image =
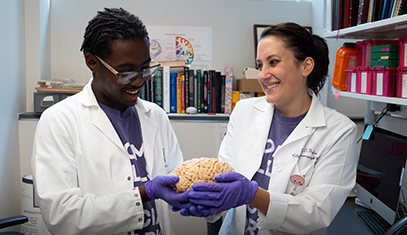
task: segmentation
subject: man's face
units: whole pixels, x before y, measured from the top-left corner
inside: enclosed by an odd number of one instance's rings
[[[117,83],[117,76],[109,70],[98,60],[93,71],[93,77],[92,88],[95,94],[97,101],[105,105],[123,112],[126,108],[135,104],[139,95],[139,92],[145,83],[140,76],[130,83],[125,85],[121,85]],[[116,70],[119,72],[141,71],[150,66],[150,62],[149,43],[146,37],[145,39],[127,40],[116,40],[112,42],[111,47],[112,52],[111,55],[102,59]]]

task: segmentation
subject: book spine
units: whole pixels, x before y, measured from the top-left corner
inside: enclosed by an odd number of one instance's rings
[[[206,113],[208,113],[208,71],[203,71],[203,76],[204,74],[203,79],[204,79],[203,88],[203,98],[204,108],[203,112]]]
[[[195,85],[194,72],[196,72],[192,69],[190,69],[189,72],[189,98],[188,105],[196,108],[195,101]]]
[[[168,113],[170,112],[170,67],[166,66],[167,67],[163,67],[163,106],[164,110]]]
[[[170,73],[170,113],[177,113],[177,73]]]
[[[202,88],[201,90],[202,84],[201,71],[199,68],[197,71],[197,76],[196,74],[197,80],[197,85],[196,83],[197,91],[196,93],[197,97],[196,101],[197,105],[197,113],[202,113],[203,108],[203,104],[201,100],[202,100]]]
[[[197,101],[198,95],[198,82],[197,75],[194,75],[194,107],[197,108],[198,108],[198,99]]]
[[[151,80],[150,80],[146,82],[145,87],[145,99],[146,101],[150,101],[150,102],[152,101],[151,94]]]
[[[211,111],[212,113],[216,113],[216,108],[217,104],[216,101],[217,85],[217,78],[214,70],[212,70],[211,81],[211,100]]]
[[[211,107],[212,100],[211,93],[212,93],[211,91],[212,87],[211,82],[212,84],[212,70],[208,71],[208,80],[206,85],[207,87],[207,102],[208,110],[207,108],[208,113],[212,113],[212,105]]]
[[[227,66],[225,69],[225,113],[230,114],[231,114],[232,110],[232,97],[233,87],[232,89],[233,83],[233,67],[231,66]]]
[[[139,94],[139,98],[145,100],[145,85],[140,89]]]
[[[181,74],[181,113],[185,113],[186,105],[186,93],[185,89],[186,91],[185,82],[185,75],[183,74]]]
[[[240,97],[240,92],[238,91],[232,91],[232,110],[233,110],[237,102],[239,101]]]
[[[225,75],[221,75],[221,82],[220,87],[221,85],[220,98],[220,109],[219,113],[224,113],[225,111],[225,83],[226,77]]]
[[[177,113],[181,113],[181,102],[182,96],[181,91],[182,93],[181,74],[179,73],[177,73]]]
[[[216,71],[214,75],[215,77],[215,112],[217,113],[221,113],[221,100],[222,94],[221,96],[222,88],[222,80],[221,73],[220,71]]]
[[[184,97],[185,101],[183,102],[184,106],[188,107],[190,106],[189,103],[189,85],[190,81],[189,74],[189,69],[188,67],[184,67],[184,89],[183,94],[184,92]]]
[[[158,70],[156,75],[154,78],[154,102],[160,106],[161,107],[163,107],[163,69],[161,68],[159,69]]]

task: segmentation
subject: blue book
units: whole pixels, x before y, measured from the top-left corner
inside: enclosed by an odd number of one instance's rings
[[[391,12],[392,0],[384,0],[384,3],[382,13],[381,20],[389,18],[389,14],[391,14]]]
[[[177,113],[177,73],[170,73],[170,113]]]

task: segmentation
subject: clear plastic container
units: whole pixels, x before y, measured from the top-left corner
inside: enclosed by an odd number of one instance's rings
[[[333,87],[334,87],[342,91],[346,91],[348,90],[347,83],[347,79],[348,75],[347,74],[346,69],[350,68],[356,67],[356,44],[354,43],[344,43],[337,51],[335,60],[335,64],[333,78],[332,83]]]

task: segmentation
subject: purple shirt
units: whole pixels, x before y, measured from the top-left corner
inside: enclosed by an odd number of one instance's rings
[[[282,145],[287,138],[304,117],[305,117],[306,113],[296,117],[289,117],[283,116],[277,108],[275,108],[273,117],[269,132],[268,138],[266,144],[264,153],[260,167],[254,175],[252,179],[258,183],[258,186],[266,190],[268,190],[269,183],[272,170],[274,156],[273,155],[278,146]],[[247,205],[245,231],[245,235],[260,234],[260,232],[257,226],[258,214],[258,210],[252,206]]]
[[[138,114],[136,108],[132,106],[128,108],[121,114],[120,111],[111,108],[99,103],[100,106],[109,118],[112,124],[120,138],[129,157],[133,171],[134,187],[138,187],[144,185],[150,178],[150,177],[146,169],[146,161],[144,153],[142,134]],[[157,215],[154,200],[153,200],[143,204],[145,221],[144,225],[142,230],[134,230],[135,234],[145,235],[146,234],[162,234]]]

